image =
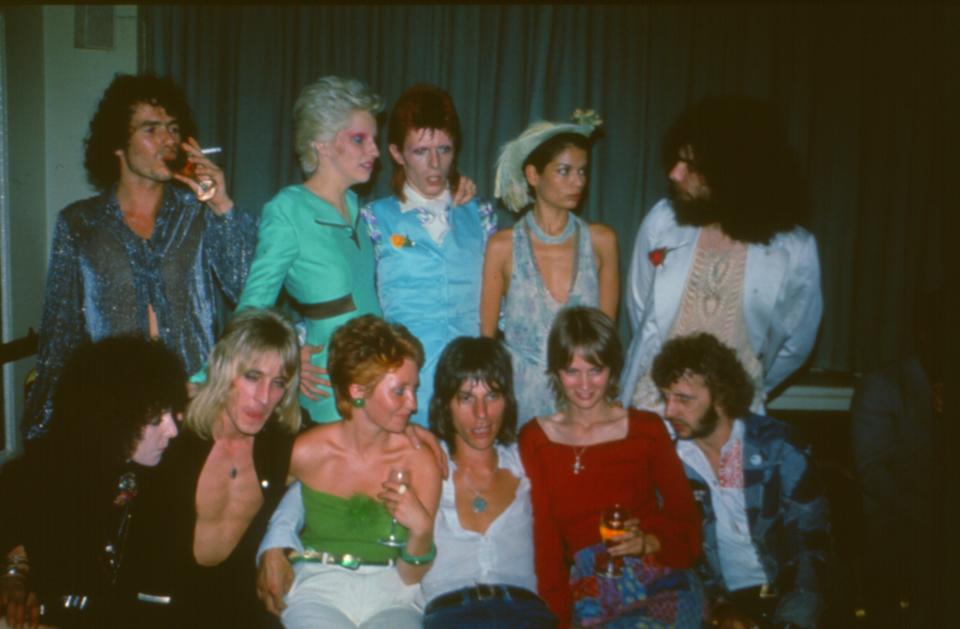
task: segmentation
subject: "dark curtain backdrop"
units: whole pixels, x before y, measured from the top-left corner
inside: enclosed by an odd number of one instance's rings
[[[811,184],[810,227],[819,242],[825,299],[824,319],[812,366],[828,370],[861,371],[890,359],[909,345],[908,323],[915,299],[941,282],[945,172],[941,134],[946,118],[946,84],[956,81],[956,10],[943,4],[774,5],[752,3],[726,6],[657,4],[632,6],[483,6],[143,7],[147,37],[143,63],[148,70],[171,74],[184,86],[198,118],[201,144],[226,147],[221,159],[235,200],[257,209],[280,187],[300,180],[291,145],[291,108],[302,86],[325,74],[360,77],[380,92],[389,107],[406,86],[424,80],[447,88],[459,109],[465,136],[460,165],[487,197],[492,194],[493,167],[500,146],[536,119],[567,119],[576,107],[592,107],[605,118],[605,136],[593,149],[590,191],[583,216],[611,225],[619,235],[622,269],[626,268],[640,220],[666,189],[658,154],[661,136],[672,119],[697,98],[716,93],[743,93],[773,100],[780,107]],[[388,192],[389,161],[382,136],[381,171],[363,193],[377,197]],[[624,312],[620,328],[629,339]]]

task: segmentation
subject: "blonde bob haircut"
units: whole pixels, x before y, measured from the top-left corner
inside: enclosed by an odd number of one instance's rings
[[[358,384],[369,389],[374,387],[389,371],[399,368],[406,358],[416,363],[419,369],[424,364],[423,344],[404,326],[397,323],[389,323],[374,315],[364,315],[352,319],[335,330],[330,339],[327,367],[338,410],[342,418],[351,419],[353,407],[349,390],[350,384]]]
[[[294,106],[293,116],[294,128],[294,146],[304,175],[308,176],[315,172],[318,166],[317,153],[313,143],[330,141],[338,132],[346,127],[352,114],[358,111],[365,111],[375,116],[383,109],[383,99],[360,80],[343,78],[336,76],[325,76],[303,88]]]
[[[220,419],[228,401],[235,378],[254,366],[266,354],[275,352],[280,356],[283,372],[287,379],[286,389],[273,414],[279,424],[289,432],[294,433],[300,429],[301,414],[298,402],[299,374],[299,350],[297,336],[292,326],[280,315],[270,310],[258,309],[247,309],[233,317],[212,351],[208,365],[207,378],[188,407],[185,423],[189,429],[202,438],[211,439],[213,428]]]

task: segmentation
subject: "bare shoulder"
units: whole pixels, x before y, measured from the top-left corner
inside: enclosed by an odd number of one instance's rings
[[[488,255],[493,254],[503,255],[504,253],[509,252],[512,247],[512,238],[513,228],[511,227],[499,231],[490,236],[487,246],[487,251]]]
[[[419,475],[425,475],[432,480],[440,478],[441,473],[431,449],[425,447],[417,448],[410,446],[406,456],[407,463],[412,470],[416,470]]]
[[[340,432],[340,422],[315,426],[301,433],[295,438],[291,458],[291,469],[295,471],[302,465],[328,453],[335,442]]]
[[[601,223],[590,223],[589,227],[591,239],[595,246],[616,246],[617,241],[616,234],[612,228],[605,224]]]

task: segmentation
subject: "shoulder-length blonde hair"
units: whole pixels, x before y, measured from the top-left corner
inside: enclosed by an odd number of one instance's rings
[[[185,421],[187,427],[199,436],[206,439],[212,438],[212,429],[221,416],[228,399],[235,378],[253,366],[264,354],[275,352],[279,355],[287,381],[286,389],[273,414],[277,422],[292,434],[300,428],[301,414],[298,402],[299,376],[299,351],[297,337],[293,327],[280,315],[269,310],[249,309],[238,314],[229,322],[211,354],[208,365],[207,379],[189,406]]]

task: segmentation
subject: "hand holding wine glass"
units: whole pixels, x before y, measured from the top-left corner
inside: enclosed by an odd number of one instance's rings
[[[628,534],[627,523],[630,518],[630,513],[623,505],[615,504],[603,511],[600,522],[600,535],[603,542],[608,549],[619,544]],[[615,577],[620,576],[618,561],[608,550],[606,564],[598,570],[598,574],[609,577]]]
[[[407,469],[394,467],[390,469],[388,474],[387,483],[397,484],[397,487],[392,489],[388,487],[386,491],[380,494],[381,498],[390,505],[394,498],[391,493],[397,494],[401,499],[408,490],[410,483],[410,471]],[[398,534],[397,527],[398,521],[395,515],[399,500],[396,500],[397,504],[392,504],[394,516],[391,521],[391,528],[388,536],[379,540],[379,543],[393,547],[403,547],[406,542],[405,535],[402,539]]]

